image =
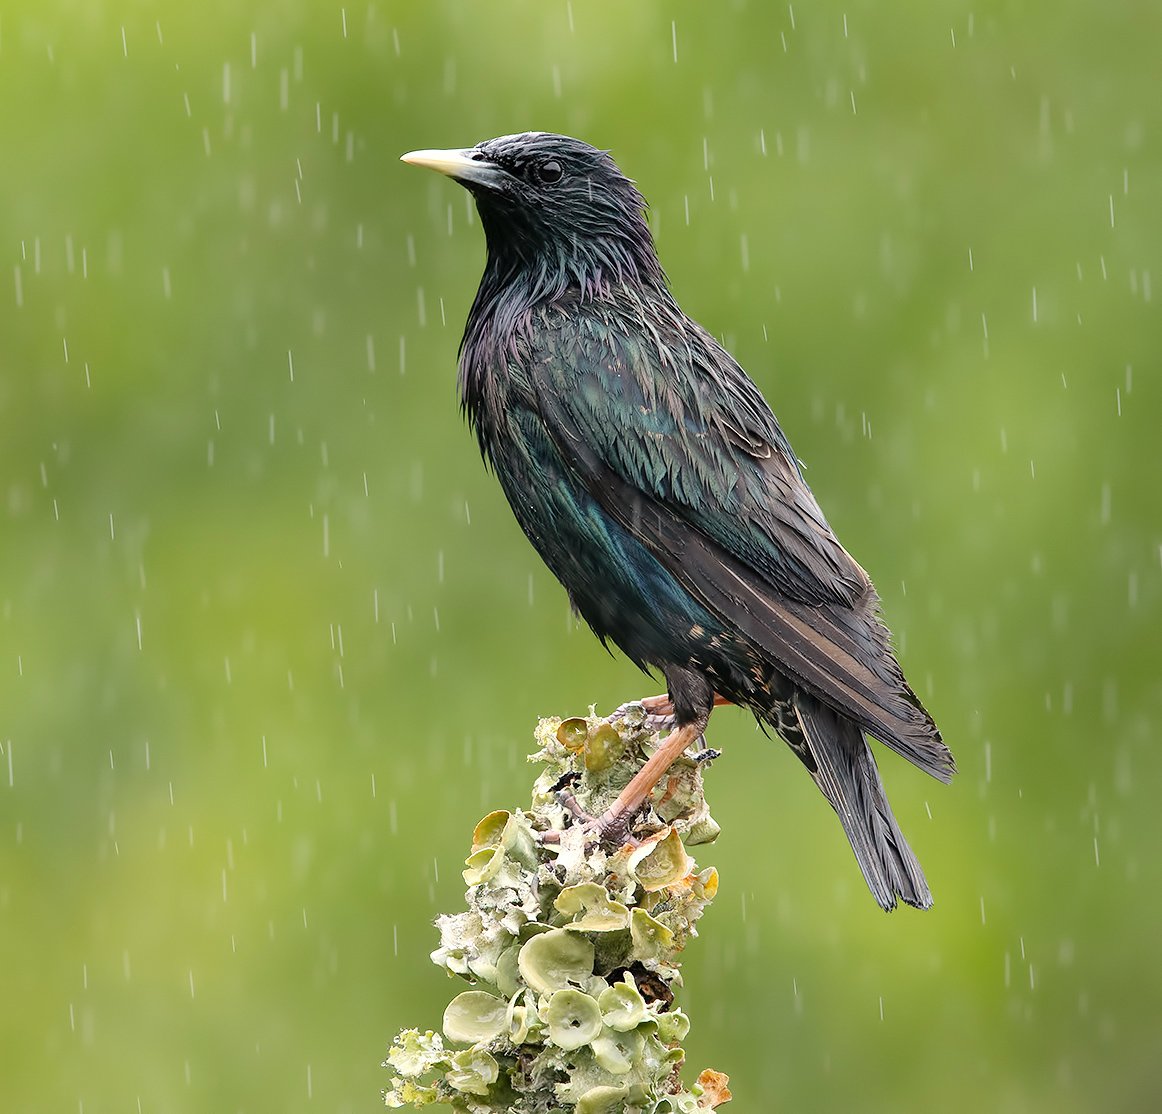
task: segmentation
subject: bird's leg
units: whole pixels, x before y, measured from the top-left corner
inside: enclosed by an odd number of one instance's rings
[[[693,742],[701,736],[709,717],[708,711],[692,722],[675,729],[663,741],[656,751],[635,775],[605,812],[592,822],[591,831],[604,841],[619,842],[624,837],[630,823],[659,781],[676,759]]]

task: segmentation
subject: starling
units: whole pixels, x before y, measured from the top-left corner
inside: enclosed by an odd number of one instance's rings
[[[615,644],[641,668],[662,673],[669,693],[648,706],[674,724],[662,745],[593,827],[599,836],[619,836],[674,759],[702,734],[715,704],[741,704],[780,736],[800,759],[840,819],[873,896],[885,910],[902,901],[926,909],[933,901],[924,874],[893,816],[866,735],[874,737],[940,781],[949,782],[956,765],[934,722],[903,677],[869,576],[836,539],[806,482],[791,446],[756,385],[711,335],[683,313],[671,293],[644,216],[645,200],[606,152],[564,135],[532,132],[491,139],[470,149],[411,151],[402,161],[438,170],[468,188],[475,200],[487,240],[487,260],[461,343],[458,382],[463,409],[522,529],[598,638]]]

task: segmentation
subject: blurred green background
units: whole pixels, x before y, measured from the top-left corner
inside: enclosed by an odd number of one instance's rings
[[[478,816],[526,800],[535,717],[610,707],[657,685],[597,646],[519,533],[456,410],[455,351],[483,258],[481,229],[462,189],[396,162],[401,152],[533,128],[567,131],[611,150],[649,198],[660,252],[682,304],[733,349],[774,405],[838,534],[876,578],[907,669],[956,752],[962,773],[948,790],[881,754],[896,810],[931,879],[937,907],[883,916],[868,895],[837,822],[792,756],[729,708],[715,714],[710,741],[724,750],[708,786],[724,835],[698,858],[721,869],[722,892],[686,962],[690,1065],[728,1071],[741,1110],[1143,1111],[1162,1104],[1160,653],[1162,562],[1160,319],[1152,284],[1162,278],[1161,8],[1143,3],[659,4],[5,2],[0,26],[0,1108],[7,1112],[375,1110],[386,1044],[401,1025],[436,1026],[452,989],[428,960],[435,914],[461,905],[460,864]]]

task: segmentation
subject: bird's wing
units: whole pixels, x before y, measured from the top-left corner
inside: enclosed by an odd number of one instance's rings
[[[654,319],[644,311],[628,323],[622,315],[602,317],[589,306],[568,315],[550,309],[531,339],[533,372],[543,411],[570,428],[622,479],[664,504],[755,571],[785,598],[805,603],[854,604],[865,596],[871,581],[835,537],[801,473],[790,446],[761,394],[737,364],[710,336],[675,310]]]
[[[624,320],[595,313],[592,304],[579,312],[550,308],[527,334],[521,363],[550,436],[577,479],[613,517],[643,542],[693,596],[808,690],[856,720],[884,742],[943,781],[952,775],[951,759],[927,713],[907,685],[876,614],[877,597],[866,574],[836,540],[798,470],[785,438],[757,389],[726,353],[683,317]]]

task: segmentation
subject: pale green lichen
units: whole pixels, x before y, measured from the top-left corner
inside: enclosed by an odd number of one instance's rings
[[[528,811],[494,811],[477,823],[465,867],[468,911],[439,917],[440,944],[432,961],[477,987],[457,994],[445,1009],[442,1035],[406,1029],[395,1038],[384,1065],[394,1073],[384,1099],[389,1107],[443,1104],[466,1114],[544,1114],[555,1109],[581,1114],[706,1111],[729,1100],[726,1077],[709,1070],[688,1086],[680,1078],[689,1019],[673,1005],[682,952],[719,883],[715,869],[698,870],[686,847],[712,841],[719,831],[704,802],[701,763],[683,755],[665,776],[623,847],[595,846],[559,799],[558,787],[566,781],[582,810],[598,816],[658,745],[639,707],[613,725],[597,717],[542,720],[535,731],[539,750],[530,759],[544,764]],[[448,1049],[444,1039],[469,1047]],[[541,841],[552,830],[559,842]]]

